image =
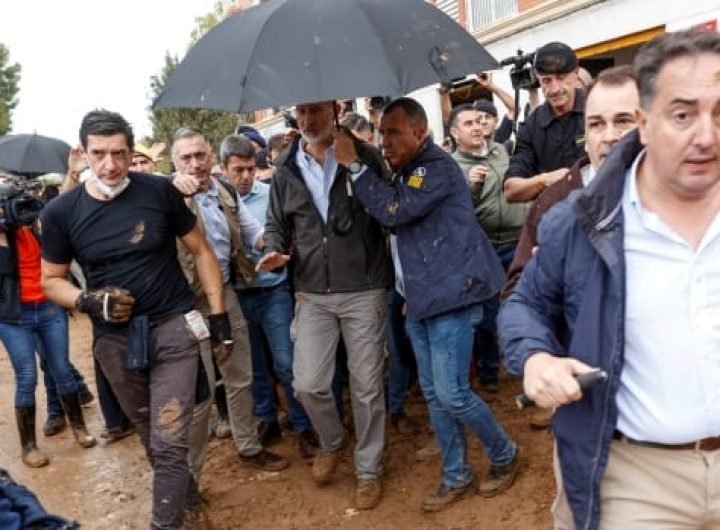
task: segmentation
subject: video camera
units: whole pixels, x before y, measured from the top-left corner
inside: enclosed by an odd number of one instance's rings
[[[501,67],[512,65],[513,67],[509,74],[512,85],[515,90],[537,88],[539,87],[539,82],[535,73],[533,66],[535,56],[535,52],[528,53],[524,54],[521,49],[518,49],[517,55],[506,58],[499,62]]]
[[[33,194],[37,189],[36,183],[28,180],[14,177],[0,183],[0,227],[6,230],[18,228],[22,226],[29,226],[35,223],[39,216],[40,212],[45,204]]]

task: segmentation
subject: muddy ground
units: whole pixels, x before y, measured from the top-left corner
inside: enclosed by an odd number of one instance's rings
[[[240,465],[231,440],[212,440],[201,486],[215,530],[244,528],[301,529],[479,529],[518,530],[550,527],[549,509],[554,493],[551,465],[551,439],[549,433],[531,430],[527,425],[528,413],[516,411],[512,398],[520,389],[518,381],[502,378],[500,393],[487,400],[508,431],[524,449],[525,463],[515,486],[505,494],[491,500],[473,496],[438,514],[424,514],[420,508],[420,501],[439,486],[440,469],[438,460],[416,461],[415,452],[431,439],[429,429],[413,439],[404,438],[388,429],[385,462],[384,497],[379,507],[366,513],[352,510],[354,482],[350,452],[343,460],[334,481],[326,487],[317,488],[311,480],[308,467],[300,460],[293,436],[287,434],[282,442],[272,448],[292,461],[289,469],[276,474],[252,471]],[[51,458],[51,465],[40,469],[28,469],[20,461],[13,406],[14,380],[7,356],[3,350],[0,357],[0,466],[8,469],[15,479],[34,489],[49,512],[78,520],[84,529],[113,530],[146,529],[149,521],[151,473],[137,437],[133,436],[111,445],[84,450],[77,446],[68,431],[52,438],[43,438],[44,393],[38,390],[38,436],[40,448]],[[71,318],[71,354],[73,361],[88,379],[94,390],[89,323],[84,316]],[[486,470],[487,461],[477,439],[470,443],[472,462],[479,476]],[[419,395],[412,394],[408,409],[409,414],[427,426],[425,406]],[[97,434],[101,429],[101,418],[96,403],[85,409],[90,429]]]

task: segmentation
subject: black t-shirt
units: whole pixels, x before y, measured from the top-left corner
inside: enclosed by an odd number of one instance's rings
[[[183,198],[166,178],[130,172],[131,183],[119,196],[109,201],[97,201],[85,191],[84,185],[63,194],[48,204],[41,215],[43,258],[51,263],[68,264],[74,258],[81,265],[86,276],[88,289],[115,286],[129,290],[135,298],[133,315],[147,315],[154,318],[190,311],[193,306],[193,296],[177,259],[176,237],[182,237],[192,229],[196,221],[195,217],[185,204]],[[96,336],[124,326],[93,321]]]

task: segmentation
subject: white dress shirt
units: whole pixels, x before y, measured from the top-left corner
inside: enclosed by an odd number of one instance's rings
[[[617,400],[619,411],[617,428],[628,437],[645,441],[670,444],[686,443],[720,434],[720,216],[716,215],[698,247],[694,248],[654,213],[643,208],[637,191],[636,172],[644,151],[638,157],[628,171],[622,202],[625,226],[624,241],[627,276],[625,331],[625,359]]]
[[[320,165],[315,158],[306,152],[304,148],[304,141],[301,140],[296,155],[296,162],[300,170],[312,197],[315,205],[325,222],[327,222],[327,217],[329,205],[329,194],[337,172],[338,164],[334,156],[334,151],[331,146],[326,150],[324,164]]]

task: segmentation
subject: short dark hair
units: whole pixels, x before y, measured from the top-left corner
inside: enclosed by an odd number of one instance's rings
[[[225,137],[220,144],[220,159],[223,166],[227,165],[231,157],[234,156],[245,159],[251,158],[255,160],[256,154],[256,150],[254,145],[247,137],[242,134],[234,134]]]
[[[352,131],[361,132],[373,132],[373,128],[369,121],[363,116],[354,112],[347,112],[340,120],[340,125],[347,128]]]
[[[122,134],[125,136],[128,147],[131,152],[134,148],[134,136],[132,128],[127,120],[121,114],[102,109],[96,109],[89,112],[83,117],[79,133],[81,144],[86,149],[89,135],[112,136],[110,135]]]
[[[282,150],[285,144],[285,133],[277,133],[272,135],[268,138],[267,145],[268,150]]]
[[[649,41],[642,46],[635,58],[634,65],[634,70],[638,85],[641,107],[648,109],[656,92],[656,84],[658,76],[661,70],[667,63],[679,58],[696,56],[706,52],[720,55],[720,34],[714,31],[706,31],[694,29],[665,33]]]
[[[622,65],[605,69],[600,72],[587,87],[585,96],[586,102],[593,89],[598,85],[613,86],[617,87],[629,83],[638,84],[632,66],[628,65]]]
[[[448,119],[448,127],[451,128],[455,127],[459,116],[462,112],[471,111],[477,111],[473,104],[469,103],[463,103],[454,107],[450,113]]]
[[[383,110],[383,114],[387,114],[398,108],[402,109],[410,122],[411,126],[421,128],[427,128],[428,125],[427,116],[422,105],[412,98],[406,97],[401,97],[390,102]]]

